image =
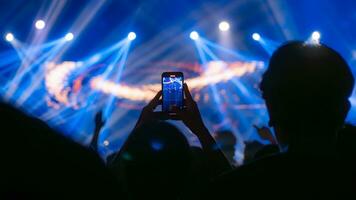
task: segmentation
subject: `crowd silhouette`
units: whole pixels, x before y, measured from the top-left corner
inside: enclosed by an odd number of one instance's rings
[[[161,91],[156,95],[148,105],[144,107],[135,127],[120,150],[109,156],[105,162],[101,160],[97,153],[100,131],[105,122],[100,111],[95,115],[95,129],[89,148],[77,144],[48,127],[45,123],[24,114],[10,105],[4,103],[0,104],[1,138],[1,156],[0,179],[2,195],[5,199],[52,198],[89,197],[127,199],[235,199],[248,197],[279,198],[331,197],[340,198],[355,194],[356,127],[344,122],[350,107],[349,98],[353,91],[354,79],[349,67],[343,58],[334,50],[322,44],[307,44],[303,42],[290,42],[276,49],[271,58],[269,65],[262,78],[260,88],[270,119],[268,127],[255,127],[261,139],[266,141],[270,145],[263,145],[259,143],[246,143],[244,164],[234,162],[235,145],[238,139],[230,131],[226,130],[210,134],[203,121],[197,105],[190,93],[188,85],[184,84],[185,104],[184,110],[176,110],[176,115],[170,115],[154,110],[161,102]],[[190,146],[184,134],[166,119],[181,120],[199,140],[201,147]]]

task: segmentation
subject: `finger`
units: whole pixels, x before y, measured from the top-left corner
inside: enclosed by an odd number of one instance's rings
[[[260,128],[256,125],[254,123],[253,127],[257,130],[260,130]]]
[[[147,106],[151,109],[153,109],[158,106],[160,102],[160,98],[162,94],[162,91],[159,91],[156,95],[149,103]]]
[[[186,97],[189,101],[193,101],[193,98],[186,83],[184,83],[184,92]]]

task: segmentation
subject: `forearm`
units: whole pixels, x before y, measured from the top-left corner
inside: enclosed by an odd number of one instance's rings
[[[203,150],[207,156],[208,165],[211,166],[212,170],[212,176],[216,176],[224,172],[228,171],[232,169],[232,167],[227,159],[223,153],[218,146],[214,139],[210,134],[208,130],[205,126],[202,126],[194,128],[192,130],[197,136],[202,146]]]
[[[94,150],[96,152],[97,152],[98,146],[98,141],[100,130],[99,128],[95,128],[94,133],[94,134],[90,143],[90,148]]]

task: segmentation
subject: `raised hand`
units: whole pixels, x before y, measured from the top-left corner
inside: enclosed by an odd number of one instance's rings
[[[256,129],[258,134],[263,140],[267,140],[272,144],[277,144],[277,142],[273,135],[271,131],[268,127],[262,126],[264,127],[258,127],[257,125],[253,125],[255,129]]]
[[[95,127],[92,139],[90,143],[90,147],[95,151],[97,151],[98,147],[98,141],[100,132],[105,123],[105,122],[102,117],[103,113],[101,109],[100,111],[96,113],[95,118]]]
[[[100,111],[96,113],[95,118],[95,126],[97,129],[101,129],[105,123],[105,122],[102,117],[103,113],[101,109]]]
[[[153,99],[145,106],[141,112],[139,119],[136,124],[135,127],[136,128],[149,121],[160,119],[164,119],[166,118],[164,113],[160,112],[154,112],[155,108],[161,103],[161,100],[160,99],[162,95],[162,91],[159,91]]]
[[[177,110],[177,113],[175,119],[182,120],[184,124],[194,132],[196,130],[200,130],[204,128],[205,128],[199,109],[191,94],[187,85],[188,84],[184,84],[185,102],[185,106],[184,110]]]

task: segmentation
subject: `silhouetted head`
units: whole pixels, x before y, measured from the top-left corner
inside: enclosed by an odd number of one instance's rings
[[[354,79],[349,67],[345,61],[337,52],[326,46],[322,45],[313,45],[302,42],[292,42],[278,48],[271,57],[268,69],[264,74],[260,87],[267,106],[270,117],[270,125],[274,127],[276,132],[288,133],[287,139],[290,144],[294,142],[302,142],[307,140],[322,139],[325,137],[334,138],[337,131],[343,124],[350,107],[348,99],[352,92],[354,84]],[[321,129],[324,131],[315,131]]]
[[[20,197],[27,197],[29,199],[38,199],[38,197],[49,199],[53,198],[53,194],[63,199],[77,195],[91,197],[94,195],[103,195],[109,197],[113,195],[125,195],[120,193],[121,189],[114,178],[106,168],[104,164],[98,156],[84,147],[72,141],[53,130],[43,122],[37,119],[33,118],[10,106],[0,102],[0,126],[1,135],[0,156],[1,160],[0,171],[0,182],[2,194],[7,194],[13,198]],[[64,184],[67,188],[63,188]]]
[[[188,171],[190,168],[191,156],[189,143],[185,137],[177,128],[170,124],[165,122],[152,122],[139,127],[131,133],[120,154],[120,159],[123,167],[125,178],[125,184],[127,184],[129,190],[137,199],[141,195],[152,198],[172,198],[177,195],[181,190],[187,177]]]

